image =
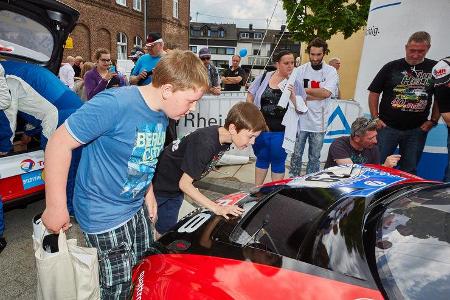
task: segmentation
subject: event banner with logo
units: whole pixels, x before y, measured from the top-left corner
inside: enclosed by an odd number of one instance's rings
[[[180,119],[177,124],[177,129],[178,137],[182,137],[191,132],[199,128],[215,125],[223,126],[228,112],[233,105],[246,99],[246,93],[240,92],[224,92],[219,96],[205,95],[198,103],[196,111],[189,113],[187,116]],[[330,115],[325,117],[328,119],[327,131],[321,153],[321,161],[326,161],[329,147],[336,138],[346,135],[350,135],[350,128],[352,123],[362,112],[360,105],[356,101],[350,100],[336,100],[331,103]],[[239,156],[254,156],[251,147],[244,150],[231,149],[228,153]],[[305,148],[304,158],[308,156],[308,144]]]
[[[32,172],[38,170],[44,169],[44,151],[40,150],[37,151],[26,153],[5,157],[0,158],[0,179],[14,176]]]

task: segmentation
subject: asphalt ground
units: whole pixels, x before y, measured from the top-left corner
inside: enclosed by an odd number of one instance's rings
[[[0,299],[10,300],[11,299],[17,300],[22,299],[27,300],[36,298],[36,271],[33,247],[32,244],[32,218],[43,211],[45,206],[45,201],[42,199],[27,205],[25,208],[18,208],[5,212],[5,217],[6,229],[4,235],[8,243],[7,247],[0,254]],[[230,178],[228,179],[206,179],[199,182],[198,186],[205,195],[214,200],[219,198],[225,194],[231,193],[248,187],[251,185]],[[78,225],[75,223],[67,233],[67,238],[77,238],[80,246],[84,241]],[[188,213],[195,208],[188,199],[183,204],[180,213],[180,217]]]

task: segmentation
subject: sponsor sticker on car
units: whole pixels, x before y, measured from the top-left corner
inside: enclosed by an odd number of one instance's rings
[[[358,190],[351,193],[355,196],[368,196],[399,182],[406,180],[407,178],[380,170],[370,168],[354,164],[356,165],[348,165],[332,167],[318,172],[293,179],[289,184],[295,186],[331,188],[334,187],[346,187]]]
[[[24,191],[25,190],[30,189],[44,184],[44,182],[42,170],[38,170],[31,172],[22,174],[21,177]]]

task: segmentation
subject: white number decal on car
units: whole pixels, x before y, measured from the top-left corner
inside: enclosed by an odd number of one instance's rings
[[[183,232],[190,233],[195,231],[208,220],[211,216],[210,214],[205,213],[201,213],[195,216],[184,224],[178,229],[178,232],[182,233]]]

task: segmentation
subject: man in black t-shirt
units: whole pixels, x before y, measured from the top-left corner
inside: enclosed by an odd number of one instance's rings
[[[256,106],[251,103],[241,102],[232,107],[229,111],[223,127],[213,126],[199,129],[180,139],[174,141],[164,149],[159,158],[153,181],[153,189],[158,205],[158,220],[155,227],[159,233],[164,233],[176,224],[179,211],[184,197],[184,193],[199,205],[205,207],[213,212],[226,218],[230,215],[238,216],[244,211],[237,206],[222,206],[210,200],[191,184],[195,180],[199,180],[210,172],[218,162],[224,153],[233,144],[239,149],[243,149],[254,143],[257,136],[267,128],[263,115]]]
[[[377,141],[376,121],[371,121],[363,117],[359,117],[353,122],[351,128],[351,136],[346,136],[340,137],[333,141],[329,149],[327,160],[325,166],[327,168],[338,165],[351,164],[380,164],[380,158],[378,148],[376,147]],[[400,158],[400,155],[394,155],[387,156],[383,165],[387,167],[395,167]]]
[[[445,175],[443,180],[446,182],[450,182],[450,57],[446,57],[438,62],[433,69],[433,81],[435,93],[435,101],[438,103],[439,111],[448,128],[447,144],[448,152],[448,161],[446,170]]]
[[[399,164],[401,170],[415,174],[417,165],[423,150],[428,132],[432,127],[436,125],[439,118],[439,112],[434,102],[433,109],[430,120],[428,117],[432,103],[433,89],[431,79],[431,71],[436,62],[425,57],[431,45],[431,36],[427,33],[423,31],[412,34],[405,46],[405,58],[392,61],[383,66],[369,86],[369,107],[372,118],[377,120],[379,146],[381,162],[393,153],[399,145],[401,157]],[[382,93],[381,101],[378,99]]]
[[[242,82],[245,76],[245,71],[239,66],[241,58],[239,55],[233,55],[232,58],[232,64],[229,68],[224,71],[221,77],[222,84],[223,82],[224,84],[224,91],[240,91],[242,84]]]

